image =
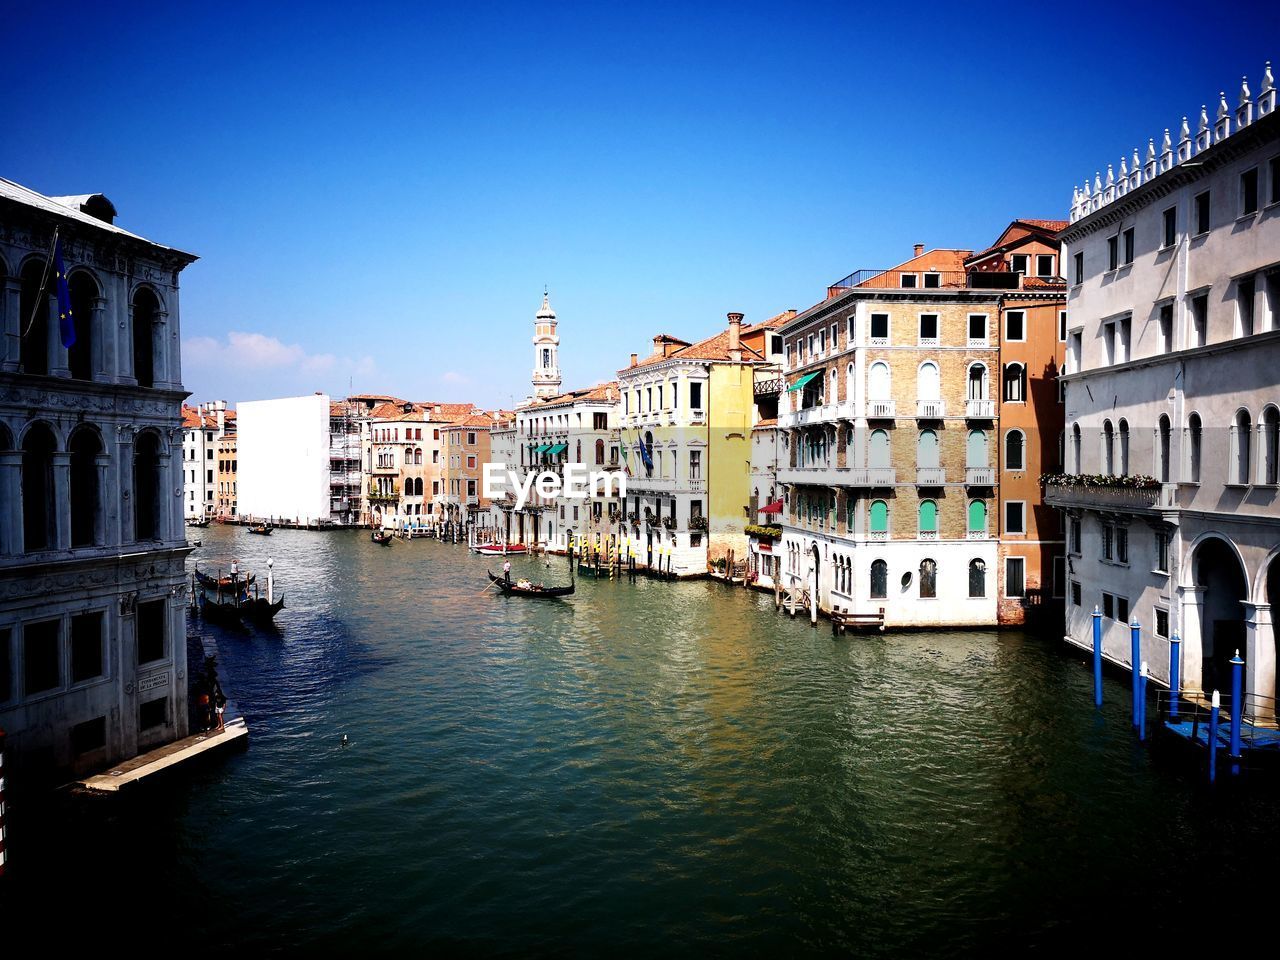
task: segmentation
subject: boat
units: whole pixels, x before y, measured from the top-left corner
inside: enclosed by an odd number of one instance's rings
[[[273,529],[271,526],[264,524],[249,526],[248,531],[250,534],[254,534],[267,536],[271,535]]]
[[[487,572],[491,583],[497,585],[504,595],[519,596],[540,599],[552,599],[567,596],[574,593],[575,587],[573,583],[567,586],[555,587],[547,587],[540,585],[536,585],[520,580],[508,582],[505,578],[496,576],[491,572]]]
[[[187,526],[197,528],[206,528],[210,526],[210,520],[207,518],[191,518],[186,521]]]
[[[241,618],[242,604],[233,599],[213,599],[206,594],[201,596],[201,613],[207,619],[214,622],[227,623],[238,622]],[[242,596],[241,601],[248,598],[246,596]]]
[[[390,546],[394,538],[393,533],[386,531],[378,531],[374,530],[371,535],[371,539],[374,543],[385,546]]]
[[[513,544],[488,544],[477,546],[472,548],[475,553],[482,555],[523,555],[528,553],[528,547],[522,543],[517,543]]]
[[[265,623],[270,622],[284,605],[283,595],[273,603],[264,598],[256,597],[242,601],[240,605],[241,615],[259,623]]]
[[[197,567],[194,572],[197,582],[205,588],[213,590],[220,589],[230,591],[237,582],[244,587],[252,584],[256,578],[252,573],[240,576],[233,580],[230,576],[220,577],[211,576],[200,571]]]

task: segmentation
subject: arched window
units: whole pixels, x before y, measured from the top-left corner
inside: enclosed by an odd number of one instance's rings
[[[414,465],[421,465],[423,462],[423,452],[421,448],[414,448]]]
[[[20,317],[19,321],[24,334],[21,338],[20,355],[22,372],[29,374],[44,375],[49,372],[49,336],[48,325],[50,309],[49,280],[45,275],[45,261],[32,259],[21,270]],[[41,288],[42,279],[46,285]]]
[[[985,535],[987,528],[987,506],[984,500],[974,500],[969,503],[967,529],[970,534],[976,534]]]
[[[845,381],[845,398],[846,402],[852,402],[855,398],[856,392],[855,387],[856,383],[854,363],[850,362],[847,366]]]
[[[969,598],[985,598],[985,562],[979,558],[974,558],[969,565]]]
[[[1129,429],[1127,421],[1122,418],[1118,424],[1119,446],[1119,476],[1129,476]],[[1167,425],[1167,418],[1162,419]]]
[[[868,466],[872,468],[885,468],[890,466],[890,446],[888,433],[883,429],[877,429],[872,432],[869,439],[868,456]]]
[[[605,446],[603,438],[595,440],[595,464],[602,465],[605,461]]]
[[[868,382],[868,397],[872,400],[886,400],[891,398],[891,382],[890,369],[887,363],[883,361],[876,361],[870,366]]]
[[[889,527],[888,504],[883,500],[874,500],[871,505],[869,514],[870,518],[870,531],[873,536],[879,535],[880,540],[886,538]]]
[[[919,569],[919,597],[924,598],[936,598],[936,564],[934,560],[927,558],[921,561]]]
[[[1021,430],[1014,429],[1007,432],[1005,439],[1005,469],[1011,471],[1022,471],[1026,469],[1025,458],[1025,437]]]
[[[647,456],[641,457],[645,467],[646,475],[651,476],[653,471],[652,457],[653,443],[653,436],[651,431],[646,431],[644,438],[643,445]]]
[[[132,309],[132,345],[134,376],[138,386],[149,388],[155,385],[156,364],[155,329],[159,314],[159,302],[152,291],[144,287],[135,292]]]
[[[921,534],[937,534],[938,515],[936,502],[932,500],[925,500],[920,502],[918,510],[918,529]]]
[[[919,468],[937,468],[939,464],[939,445],[937,432],[927,429],[919,432],[917,451],[917,462]]]
[[[1189,417],[1187,431],[1188,435],[1187,474],[1189,482],[1198,483],[1200,479],[1201,467],[1201,448],[1202,432],[1201,419],[1198,414],[1194,413]]]
[[[1072,428],[1071,468],[1074,473],[1078,474],[1082,472],[1082,464],[1081,460],[1082,444],[1081,430],[1077,422]]]
[[[987,439],[983,430],[973,429],[968,434],[966,448],[966,466],[973,468],[984,468],[988,466],[988,458]]]
[[[133,470],[134,540],[152,540],[161,539],[160,457],[160,441],[154,433],[146,432],[138,436],[135,445]]]
[[[917,383],[917,399],[927,401],[935,401],[939,399],[940,393],[940,384],[939,369],[936,363],[927,361],[918,368]]]
[[[967,386],[967,398],[971,400],[980,400],[988,398],[988,389],[987,367],[981,363],[973,363],[968,367]]]
[[[24,550],[29,551],[56,548],[56,521],[57,499],[54,483],[53,461],[56,444],[55,436],[47,425],[39,424],[28,430],[22,445],[22,480],[21,485],[23,513]]]
[[[1114,428],[1112,422],[1108,419],[1103,423],[1101,457],[1103,474],[1109,476],[1115,476],[1114,463]]]
[[[1170,481],[1171,447],[1171,422],[1168,416],[1162,414],[1158,422],[1157,455],[1156,475],[1159,480],[1166,483]],[[1128,432],[1127,425],[1122,420],[1122,460],[1127,476],[1128,466]]]
[[[839,401],[838,388],[838,375],[837,370],[834,366],[830,371],[829,378],[829,389],[826,398],[826,402],[831,403],[835,403]]]
[[[93,545],[100,542],[101,492],[99,486],[98,456],[103,452],[101,441],[94,430],[83,427],[74,433],[69,443],[70,459],[70,485],[69,498],[71,510],[71,543],[73,547]]]
[[[887,563],[881,559],[872,561],[870,572],[870,599],[885,599],[887,595]]]
[[[1232,431],[1232,446],[1233,482],[1243,485],[1250,483],[1250,444],[1252,427],[1251,418],[1247,410],[1241,409],[1237,413],[1233,422]]]
[[[68,365],[73,379],[89,381],[94,379],[94,335],[93,322],[94,304],[99,295],[97,284],[87,273],[80,271],[71,275],[68,283],[73,317],[75,338],[68,350]],[[51,276],[51,290],[53,281]]]
[[[1026,386],[1026,368],[1022,363],[1015,363],[1005,364],[1003,378],[1003,399],[1007,402],[1025,402],[1027,393]]]
[[[1274,485],[1280,480],[1280,412],[1275,405],[1268,405],[1262,412],[1260,419],[1260,483]]]

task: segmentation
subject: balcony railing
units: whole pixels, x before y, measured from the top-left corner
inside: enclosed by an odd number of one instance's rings
[[[698,408],[690,411],[690,419],[693,424],[703,424],[706,420],[706,409]]]
[[[923,541],[938,541],[939,535],[937,530],[918,530],[917,539]]]
[[[778,474],[779,482],[786,484],[806,484],[826,486],[876,487],[895,485],[896,473],[894,467],[846,468],[823,466],[781,469]]]
[[[934,468],[918,468],[916,483],[920,486],[939,486],[945,484],[945,468],[936,467]]]
[[[945,401],[939,400],[918,400],[916,416],[920,419],[942,419],[945,415]]]
[[[1084,508],[1150,511],[1162,506],[1169,507],[1177,506],[1176,485],[1166,484],[1156,487],[1132,487],[1120,486],[1111,486],[1072,484],[1050,484],[1044,486],[1044,501],[1047,505],[1060,508]]]
[[[966,484],[972,486],[994,486],[995,480],[995,470],[991,467],[966,467]]]
[[[853,419],[857,417],[857,405],[855,401],[850,400],[846,400],[835,405],[835,414],[837,418],[844,419]]]
[[[887,400],[869,400],[867,403],[867,418],[878,419],[894,418],[896,415],[896,402],[891,399]]]
[[[845,290],[857,287],[883,289],[949,289],[964,288],[968,286],[968,274],[962,271],[906,270],[888,270],[862,269],[832,284],[829,288],[829,295],[835,295]]]
[[[973,419],[994,419],[996,407],[996,403],[994,399],[968,399],[966,402],[966,417]]]

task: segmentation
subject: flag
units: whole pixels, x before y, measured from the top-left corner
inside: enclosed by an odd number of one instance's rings
[[[76,340],[76,336],[69,289],[63,258],[60,238],[55,238],[55,249],[54,254],[56,278],[56,292],[58,304],[60,333],[62,345],[66,348],[71,348]]]

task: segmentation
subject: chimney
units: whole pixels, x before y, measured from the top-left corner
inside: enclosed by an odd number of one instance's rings
[[[924,245],[920,243],[914,244],[914,252],[913,256],[917,258],[923,255],[924,249]]]
[[[729,340],[728,349],[730,360],[736,363],[740,363],[742,359],[742,352],[740,342],[740,336],[743,317],[742,313],[731,312],[727,314],[729,325]]]
[[[638,355],[635,353],[630,353],[630,366],[633,367],[637,365],[638,359]]]
[[[653,338],[653,355],[665,355],[664,335],[659,334]]]

